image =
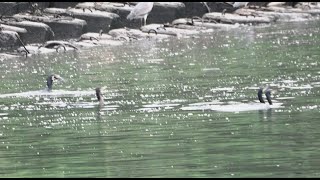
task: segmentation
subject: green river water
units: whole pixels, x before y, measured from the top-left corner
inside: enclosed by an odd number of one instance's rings
[[[122,46],[112,47],[98,47],[62,53],[36,55],[27,58],[0,60],[0,177],[7,177],[320,177],[320,118],[319,107],[320,97],[320,21],[293,23],[281,23],[263,27],[251,27],[225,31],[216,31],[187,38],[173,38],[162,40],[150,40],[130,42]],[[257,99],[257,89],[268,84],[272,90],[273,105],[259,103]],[[64,78],[64,82],[55,82],[52,92],[45,92],[46,77],[53,72]],[[97,87],[103,87],[105,106],[99,106],[93,90]]]

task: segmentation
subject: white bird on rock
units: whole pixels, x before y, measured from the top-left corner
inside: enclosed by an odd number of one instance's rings
[[[153,7],[154,2],[139,2],[131,11],[129,15],[128,14],[127,19],[131,20],[134,19],[142,19],[143,17],[144,21],[144,25],[146,25],[147,16],[148,16],[151,11]]]
[[[233,7],[235,8],[239,8],[246,7],[249,2],[234,2]]]

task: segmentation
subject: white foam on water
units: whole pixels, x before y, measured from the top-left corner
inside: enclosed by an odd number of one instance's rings
[[[279,100],[290,99],[294,99],[296,97],[279,97],[275,99]]]
[[[259,102],[254,102],[246,103],[232,101],[225,103],[226,102],[221,102],[214,104],[213,102],[203,103],[197,103],[191,104],[188,106],[180,108],[182,110],[190,110],[188,111],[195,110],[210,110],[222,112],[240,112],[247,111],[266,110],[272,108],[283,108],[285,107],[281,106],[283,103],[274,102],[272,105],[267,104],[269,103],[264,104]]]
[[[138,109],[137,110],[137,111],[148,112],[158,112],[162,109],[160,108],[140,108]]]
[[[245,87],[244,89],[257,90],[260,88],[258,87]]]
[[[76,108],[84,108],[88,109],[95,108],[100,104],[96,100],[96,98],[90,98],[95,100],[91,102],[80,102],[60,101],[56,99],[50,99],[53,97],[73,97],[92,96],[96,96],[94,90],[78,91],[57,90],[47,91],[45,88],[44,90],[32,91],[23,92],[19,93],[1,94],[0,98],[13,97],[25,97],[29,98],[38,97],[43,97],[44,102],[36,102],[33,104],[38,105],[47,105],[56,108],[65,108],[69,109]],[[104,110],[114,110],[118,108],[120,106],[116,105],[110,105],[104,104],[103,106]],[[39,108],[40,107],[28,105],[29,106],[24,109],[26,110],[38,110]],[[37,98],[37,101],[39,101],[39,98]]]
[[[224,104],[224,102],[216,101],[212,101],[210,102],[203,102],[188,104],[190,105],[185,107],[179,108],[182,110],[210,110],[212,106],[222,104]]]
[[[214,92],[218,91],[226,91],[230,92],[234,90],[234,87],[226,87],[222,88],[214,88],[209,90]]]
[[[207,106],[195,106],[189,107],[191,106],[187,107],[189,106],[185,107],[182,107],[179,109],[189,111],[199,110],[203,111],[201,110],[210,110],[211,108],[211,106],[209,105]]]
[[[206,102],[202,102],[189,104],[189,106],[203,106],[215,104],[222,104],[224,103],[217,100],[216,101]]]
[[[100,111],[106,111],[117,110],[117,108],[111,107],[105,107],[100,109],[102,110]]]
[[[143,105],[143,108],[136,109],[138,110],[136,111],[149,112],[157,112],[163,109],[169,110],[167,109],[173,109],[175,107],[180,105],[181,104],[173,103],[165,103],[157,102],[152,104]]]
[[[313,82],[309,84],[316,85],[320,85],[320,82]]]
[[[95,95],[95,93],[93,90],[87,91],[76,91],[58,90],[54,90],[50,91],[44,90],[40,90],[36,91],[30,91],[18,93],[0,94],[0,98],[13,97],[27,97],[44,96],[50,96],[54,97],[65,96],[75,97],[84,96]]]
[[[149,59],[148,58],[147,63],[154,63],[158,64],[164,61],[164,59]]]
[[[178,106],[181,104],[149,104],[147,105],[143,105],[143,107],[148,108],[152,108],[167,107]]]
[[[164,102],[178,103],[181,102],[187,102],[187,100],[185,99],[175,99],[171,100],[165,100]]]
[[[278,82],[289,83],[295,83],[299,81],[293,80],[283,80]]]
[[[298,86],[282,86],[283,88],[296,89],[309,89],[313,88],[311,85],[307,84],[308,85]]]
[[[89,109],[97,107],[99,104],[99,102],[73,102],[75,103],[67,102],[68,103],[61,101],[57,102],[48,101],[44,102],[39,102],[34,104],[43,105],[49,105],[53,107],[66,107],[70,109],[71,108],[84,108]],[[105,110],[114,110],[118,108],[120,106],[116,105],[108,105],[104,104],[103,106],[103,110],[105,108],[109,108]]]
[[[205,71],[217,71],[221,69],[219,68],[205,68],[201,70]]]
[[[211,109],[211,110],[223,112],[240,112],[249,111],[266,110],[272,108],[283,108],[281,105],[284,103],[273,103],[272,105],[259,103],[239,103],[237,104],[217,105],[212,106]]]

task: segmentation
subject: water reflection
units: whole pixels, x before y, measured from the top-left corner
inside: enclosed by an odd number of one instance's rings
[[[268,109],[266,110],[260,110],[258,111],[259,115],[259,120],[262,121],[271,121],[272,119],[272,109]]]

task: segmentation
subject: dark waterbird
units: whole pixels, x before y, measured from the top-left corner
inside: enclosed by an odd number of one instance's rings
[[[48,91],[51,91],[52,90],[53,82],[56,80],[63,80],[60,76],[56,74],[51,74],[53,75],[49,75],[47,79],[47,85]]]
[[[270,105],[272,105],[271,96],[271,91],[268,86],[265,90],[261,87],[260,88],[258,91],[258,98],[260,102],[261,103],[265,103],[265,102],[262,96],[263,92],[265,92],[265,95],[267,100]]]
[[[96,91],[96,96],[101,106],[104,102],[103,97],[101,91],[101,89],[102,88],[98,87],[94,90]]]

